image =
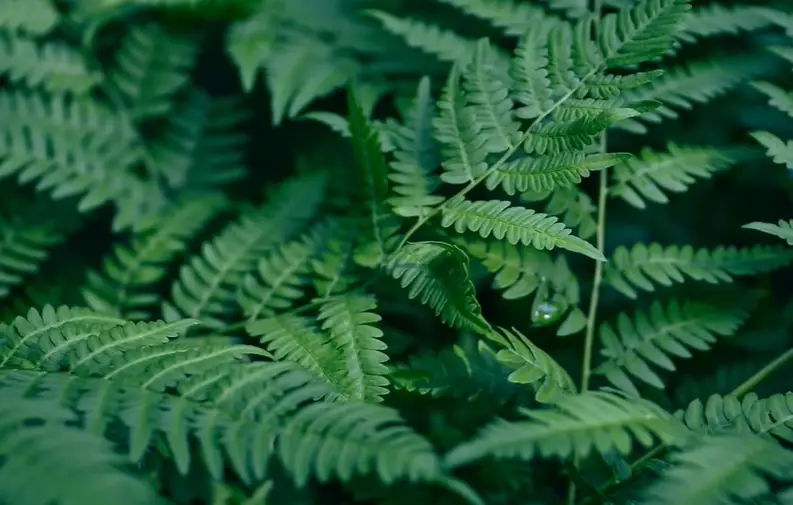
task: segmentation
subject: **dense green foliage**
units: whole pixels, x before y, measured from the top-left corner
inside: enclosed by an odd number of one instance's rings
[[[309,504],[554,505],[793,505],[792,269],[793,257],[793,9],[788,1],[707,3],[689,0],[277,0],[0,0],[0,317],[0,505]]]

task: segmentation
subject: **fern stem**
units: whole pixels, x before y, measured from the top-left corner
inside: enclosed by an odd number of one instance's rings
[[[591,364],[601,284],[602,284],[604,262],[596,260],[588,309],[582,362],[581,383],[581,392],[588,390],[591,373]],[[597,201],[597,214],[596,247],[603,254],[605,246],[605,232],[606,208],[608,189],[608,169],[602,169],[599,174],[599,185]],[[601,136],[601,153],[606,151],[606,133]]]
[[[781,366],[793,358],[793,347],[769,363],[732,391],[731,395],[736,396],[741,396],[751,391],[764,380]]]

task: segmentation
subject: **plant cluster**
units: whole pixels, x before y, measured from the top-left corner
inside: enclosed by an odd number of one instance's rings
[[[566,505],[793,505],[793,339],[791,179],[793,144],[793,10],[787,1],[706,3],[690,0],[365,0],[0,0],[0,316],[0,505],[311,504]]]

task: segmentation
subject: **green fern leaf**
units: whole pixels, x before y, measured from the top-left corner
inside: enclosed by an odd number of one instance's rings
[[[768,60],[755,54],[748,54],[717,58],[711,58],[665,69],[663,75],[653,81],[625,92],[622,98],[629,103],[650,100],[660,101],[661,106],[652,111],[645,112],[640,119],[646,122],[656,124],[660,123],[665,119],[675,119],[679,117],[678,109],[689,110],[696,104],[703,104],[725,95],[749,79],[764,75],[771,67]],[[636,120],[627,120],[614,126],[638,134],[645,134],[648,128]]]
[[[521,384],[532,384],[536,389],[535,399],[541,403],[556,403],[561,396],[578,392],[575,384],[567,372],[549,355],[516,330],[509,331],[501,328],[498,336],[506,338],[507,348],[498,351],[496,357],[499,362],[515,370],[507,377],[510,382]]]
[[[523,391],[522,387],[508,381],[509,369],[496,360],[496,352],[481,340],[477,340],[475,349],[472,344],[467,346],[455,345],[450,348],[446,348],[437,353],[428,353],[412,356],[407,364],[400,364],[393,366],[389,376],[395,388],[427,394],[435,397],[448,396],[465,399],[471,401],[481,397],[495,398],[506,401],[521,395]]]
[[[748,317],[748,313],[739,307],[728,310],[720,306],[684,300],[673,299],[665,306],[658,301],[653,302],[648,311],[638,311],[631,317],[624,313],[620,314],[614,323],[604,323],[600,326],[599,335],[603,347],[601,353],[605,361],[592,372],[603,375],[614,385],[634,395],[640,395],[630,376],[634,377],[656,388],[664,388],[664,381],[649,365],[653,365],[669,371],[675,371],[675,366],[670,356],[686,359],[693,357],[690,350],[707,351],[718,337],[733,336]]]
[[[638,158],[628,159],[616,165],[612,172],[614,181],[609,190],[610,196],[620,198],[629,204],[640,209],[646,208],[646,200],[662,204],[668,203],[669,199],[663,190],[678,193],[686,191],[689,186],[697,182],[697,178],[710,178],[714,174],[750,156],[752,152],[745,149],[723,149],[703,147],[680,147],[671,142],[667,148],[667,152],[660,153],[644,148]]]
[[[766,148],[767,154],[772,160],[775,163],[784,165],[789,169],[793,170],[793,140],[785,141],[771,133],[763,131],[758,131],[751,134],[755,139]]]
[[[339,398],[350,401],[360,399],[355,397],[355,378],[350,378],[342,350],[336,346],[337,342],[327,337],[310,319],[287,313],[252,322],[245,328],[249,335],[258,337],[260,341],[276,360],[297,363],[305,368],[330,387],[325,397],[331,400]]]
[[[511,206],[509,202],[497,200],[473,202],[457,198],[444,208],[442,226],[446,228],[453,227],[459,233],[470,231],[477,233],[484,238],[492,236],[499,240],[505,240],[511,244],[520,244],[541,249],[551,249],[558,247],[582,254],[599,261],[605,261],[605,257],[595,247],[581,239],[572,235],[570,230],[556,218],[518,206]]]
[[[259,318],[272,316],[277,312],[291,307],[295,301],[303,297],[310,280],[308,276],[311,270],[311,263],[318,254],[320,246],[324,243],[328,231],[327,226],[319,225],[298,240],[285,243],[259,260],[256,274],[247,274],[237,292],[237,299],[245,314],[251,322]]]
[[[149,318],[153,307],[160,298],[154,287],[166,276],[168,264],[185,251],[188,241],[206,225],[225,205],[225,199],[218,197],[191,198],[179,204],[162,216],[158,216],[157,222],[132,236],[129,245],[118,245],[104,261],[102,274],[90,271],[87,277],[87,283],[82,292],[87,305],[97,311],[122,316],[128,319],[140,320]]]
[[[793,220],[780,220],[777,224],[757,222],[754,222],[744,225],[743,228],[750,229],[773,235],[778,237],[786,241],[788,245],[793,245]]]
[[[793,452],[761,438],[736,434],[727,434],[712,437],[701,438],[671,456],[670,461],[673,466],[662,474],[659,480],[643,493],[644,499],[639,502],[643,505],[736,505],[766,495],[771,489],[765,478],[789,480],[788,468],[793,464]]]
[[[172,104],[172,112],[165,118],[166,122],[148,144],[148,155],[155,171],[163,176],[172,188],[204,189],[237,181],[246,174],[244,155],[248,137],[240,128],[250,116],[238,98],[233,96],[221,97],[211,97],[205,92],[190,86]]]
[[[443,201],[443,197],[431,194],[437,189],[439,184],[433,173],[439,164],[437,147],[432,135],[432,122],[434,115],[434,104],[432,99],[429,79],[425,77],[420,81],[414,102],[407,114],[403,125],[394,125],[392,140],[395,145],[394,159],[390,164],[391,171],[389,175],[392,195],[387,199],[396,214],[405,217],[419,217],[424,215],[428,209],[437,205]]]
[[[115,55],[115,64],[109,71],[108,76],[114,93],[119,93],[134,119],[139,120],[154,117],[165,116],[172,108],[172,97],[187,85],[196,58],[198,46],[197,42],[189,37],[172,33],[162,26],[154,23],[134,25],[125,35]]]
[[[47,505],[53,503],[68,505],[86,504],[96,500],[123,505],[166,505],[151,483],[134,475],[126,467],[129,463],[114,450],[113,444],[101,436],[75,427],[80,420],[78,414],[47,399],[28,399],[9,388],[2,388],[0,392],[0,456],[5,462],[0,468],[0,502],[30,505]],[[48,485],[40,485],[45,479]]]
[[[683,30],[677,34],[678,38],[689,43],[695,42],[698,38],[702,38],[726,34],[734,35],[744,31],[753,31],[769,26],[772,22],[763,14],[762,9],[751,6],[741,5],[727,6],[716,3],[692,9],[690,14],[684,21]]]
[[[441,2],[456,8],[469,15],[487,21],[495,27],[502,30],[505,34],[513,36],[522,36],[531,28],[555,20],[541,8],[531,4],[515,2],[514,0],[438,0]]]
[[[204,243],[201,255],[193,257],[189,263],[181,267],[179,277],[172,286],[172,301],[164,303],[163,309],[167,320],[172,320],[186,317],[198,319],[213,328],[222,328],[225,324],[222,318],[235,313],[236,291],[246,275],[253,272],[261,256],[302,231],[315,214],[324,197],[326,178],[322,172],[293,178],[280,185],[270,194],[269,203],[245,213],[235,222],[230,224],[210,241]]]
[[[748,394],[739,400],[733,396],[722,396],[715,394],[708,397],[706,402],[696,399],[675,415],[692,430],[698,433],[709,434],[736,433],[770,435],[789,442],[793,440],[793,393],[777,394],[761,399],[754,393]]]
[[[654,243],[649,245],[637,244],[630,250],[622,246],[615,250],[604,270],[604,281],[629,298],[635,298],[639,295],[636,288],[651,292],[656,289],[656,285],[667,286],[685,282],[687,278],[714,284],[721,282],[731,282],[735,276],[752,275],[773,271],[793,263],[793,252],[782,247],[758,246],[740,249],[733,247],[720,246],[712,250],[696,249],[691,246],[670,246],[666,247]]]
[[[6,77],[13,83],[19,83],[26,87],[40,88],[53,92],[70,92],[80,95],[86,94],[103,80],[103,75],[95,69],[91,68],[85,56],[79,51],[65,44],[57,42],[39,42],[20,34],[11,34],[0,31],[0,76]]]
[[[43,35],[51,31],[59,20],[59,14],[55,7],[50,0],[2,0],[0,4],[0,28],[12,31],[20,31],[36,35]]]
[[[491,328],[482,316],[480,307],[475,297],[474,285],[471,281],[468,268],[468,258],[462,250],[455,246],[440,242],[419,242],[406,244],[390,256],[384,268],[393,278],[399,281],[401,286],[408,289],[409,299],[419,298],[421,302],[431,308],[443,321],[451,326],[475,331],[480,334],[487,334]]]
[[[457,447],[447,454],[444,461],[446,466],[454,468],[487,457],[529,460],[538,455],[565,458],[588,455],[593,449],[602,454],[612,451],[625,455],[629,453],[633,444],[632,437],[643,446],[652,445],[654,436],[665,442],[673,441],[682,436],[685,430],[671,415],[656,405],[646,400],[603,392],[586,392],[578,395],[564,395],[559,397],[553,409],[533,410],[521,410],[528,420],[514,422],[499,420],[482,429],[476,438]]]
[[[357,196],[360,201],[361,224],[354,260],[364,266],[373,267],[381,263],[388,251],[389,246],[387,242],[392,234],[391,215],[388,211],[386,203],[389,193],[388,169],[379,145],[377,132],[369,124],[363,110],[359,107],[354,89],[350,88],[348,94],[349,122],[355,165],[355,172],[357,183]]]
[[[382,317],[371,311],[377,307],[374,297],[354,295],[341,295],[330,300],[321,306],[319,316],[320,327],[329,334],[329,345],[337,349],[341,354],[341,359],[335,363],[343,364],[347,373],[345,391],[349,397],[359,400],[374,402],[382,401],[382,396],[389,391],[385,388],[390,383],[386,377],[388,369],[384,364],[389,358],[384,352],[388,347],[382,340],[383,332],[371,324],[380,321]]]

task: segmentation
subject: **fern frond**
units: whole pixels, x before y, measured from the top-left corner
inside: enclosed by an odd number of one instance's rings
[[[373,267],[381,263],[389,251],[391,245],[389,240],[393,232],[392,215],[388,212],[387,201],[389,194],[388,168],[380,148],[377,131],[372,128],[358,103],[355,91],[351,87],[348,93],[349,125],[355,164],[356,192],[361,218],[361,225],[358,230],[358,241],[354,258],[360,265]]]
[[[642,115],[641,120],[650,123],[657,124],[666,119],[675,119],[680,115],[676,109],[690,110],[695,104],[704,104],[724,95],[750,79],[764,75],[770,68],[767,59],[751,54],[708,59],[666,69],[663,75],[647,84],[625,92],[623,99],[629,102],[648,100],[655,100],[661,102],[661,106]],[[647,128],[638,121],[631,120],[616,124],[616,127],[640,134],[646,133]]]
[[[393,131],[390,136],[395,148],[393,152],[394,159],[389,165],[391,169],[389,176],[392,194],[387,200],[396,214],[405,217],[419,217],[424,215],[428,209],[437,205],[443,201],[443,197],[431,194],[437,189],[439,182],[433,173],[439,165],[437,147],[432,135],[432,123],[434,115],[434,103],[432,99],[429,79],[425,77],[419,83],[415,99],[404,118],[404,124],[393,125]]]
[[[555,19],[545,12],[541,7],[529,4],[516,2],[512,0],[439,0],[440,2],[456,8],[467,14],[486,21],[493,26],[502,30],[507,35],[519,37],[523,36],[530,28],[551,22]]]
[[[297,240],[279,246],[258,261],[257,272],[246,275],[237,292],[237,300],[250,321],[275,315],[279,310],[288,309],[297,300],[305,295],[305,290],[310,281],[311,263],[317,256],[328,235],[328,227],[321,224]]]
[[[186,250],[189,240],[205,226],[225,205],[223,197],[209,197],[188,198],[157,218],[157,222],[137,233],[133,234],[128,245],[117,245],[112,254],[104,259],[102,273],[89,271],[86,285],[81,292],[88,306],[100,312],[112,314],[135,320],[148,319],[151,315],[151,311],[160,297],[154,287],[166,276],[168,264]]]
[[[637,244],[630,250],[623,246],[617,247],[604,270],[604,281],[630,299],[638,296],[637,289],[651,292],[656,289],[656,285],[667,286],[684,282],[688,279],[710,283],[732,282],[734,276],[753,275],[768,272],[787,266],[793,261],[793,251],[783,247],[759,246],[739,249],[731,246],[721,246],[711,250],[689,246],[665,246],[655,243],[649,245]]]
[[[157,393],[136,387],[126,387],[111,380],[75,378],[57,374],[40,375],[34,372],[3,371],[0,375],[0,390],[7,399],[7,392],[69,407],[80,413],[86,428],[121,437],[128,442],[129,460],[139,463],[157,440],[164,442],[179,473],[185,476],[191,467],[193,442],[209,474],[218,481],[229,468],[248,486],[266,479],[270,459],[275,455],[283,459],[295,479],[305,480],[306,470],[325,480],[332,476],[344,481],[360,475],[377,474],[380,479],[404,479],[431,482],[443,479],[439,463],[428,441],[409,429],[393,410],[379,405],[332,403],[314,403],[327,390],[299,366],[289,363],[260,363],[223,366],[199,373],[180,385],[178,395]],[[357,427],[363,418],[375,423],[349,437],[349,421]],[[328,450],[330,445],[355,456],[353,466],[335,450]],[[249,440],[261,441],[252,447]]]
[[[664,388],[664,383],[660,376],[652,369],[651,364],[670,372],[676,369],[671,357],[687,359],[692,357],[691,350],[708,351],[717,338],[734,335],[748,317],[748,313],[740,307],[726,309],[720,306],[687,300],[672,299],[665,307],[660,301],[654,301],[648,311],[638,311],[631,317],[624,313],[620,314],[614,323],[604,323],[600,326],[599,335],[603,347],[600,352],[606,361],[597,367],[592,373],[604,375],[613,385],[631,394],[639,394],[632,380],[631,375],[656,388]]]
[[[459,234],[471,230],[486,239],[491,236],[499,240],[505,240],[511,244],[520,244],[540,249],[551,249],[558,247],[582,254],[599,261],[605,261],[604,257],[594,246],[579,238],[571,235],[572,231],[555,217],[540,213],[518,206],[511,206],[508,201],[493,200],[489,201],[471,201],[457,198],[444,207],[441,225],[446,228],[453,227]]]
[[[13,287],[19,285],[29,276],[37,272],[39,268],[50,256],[50,250],[65,239],[69,230],[58,217],[49,213],[54,209],[39,205],[24,203],[20,199],[13,208],[13,213],[6,210],[0,214],[0,299],[6,298]],[[21,208],[27,204],[28,208]]]
[[[744,5],[725,6],[718,3],[711,4],[693,9],[690,14],[685,20],[683,28],[677,35],[679,39],[691,43],[701,38],[727,34],[731,35],[760,29],[768,26],[772,23],[763,13],[762,9],[756,7]]]
[[[612,172],[614,181],[609,190],[610,196],[620,198],[629,204],[640,209],[646,208],[647,200],[661,204],[668,203],[669,199],[664,190],[677,193],[684,192],[699,179],[711,178],[713,174],[726,169],[730,166],[745,159],[751,152],[747,150],[738,148],[729,149],[710,147],[687,147],[669,143],[666,152],[656,152],[648,148],[642,150],[639,157],[625,160],[615,166]]]
[[[624,455],[631,450],[634,438],[642,447],[652,445],[656,436],[665,443],[676,439],[686,430],[670,414],[651,402],[638,398],[621,396],[611,393],[590,391],[576,395],[562,395],[551,409],[521,410],[528,420],[514,422],[499,420],[482,429],[474,439],[459,446],[446,455],[444,462],[448,467],[457,467],[487,457],[529,460],[536,456],[565,458],[588,455],[593,449],[602,454],[614,451]]]
[[[324,197],[326,176],[323,172],[294,177],[282,184],[269,194],[269,203],[246,212],[235,222],[228,225],[210,241],[204,243],[201,254],[194,257],[180,269],[179,277],[172,286],[171,292],[172,300],[163,305],[164,315],[170,320],[185,317],[200,319],[210,327],[219,328],[224,325],[222,318],[235,313],[236,292],[245,275],[253,272],[261,256],[301,232],[313,217]]]
[[[374,10],[367,13],[380,22],[385,30],[403,39],[407,45],[432,55],[445,62],[463,64],[469,63],[476,52],[477,41],[462,37],[451,30],[446,30],[431,24],[408,18],[401,18],[382,11]]]
[[[407,363],[393,366],[389,375],[392,385],[396,388],[430,395],[434,397],[447,396],[471,400],[485,396],[505,401],[522,394],[523,388],[507,380],[509,370],[496,359],[496,352],[481,340],[477,340],[476,347],[455,345],[450,348],[446,348],[437,353],[428,353],[412,356]]]
[[[561,396],[577,393],[577,389],[574,382],[567,372],[549,355],[516,330],[499,329],[499,337],[505,337],[507,344],[507,348],[498,351],[496,357],[498,361],[514,370],[508,377],[509,382],[521,384],[532,384],[536,390],[535,399],[541,403],[557,403]]]
[[[766,495],[771,489],[765,478],[789,480],[789,468],[793,465],[793,452],[761,438],[735,434],[701,438],[671,456],[672,466],[662,474],[658,481],[643,493],[642,505],[735,505]]]
[[[327,298],[332,295],[347,292],[353,284],[361,281],[362,277],[361,268],[353,261],[357,239],[359,220],[351,220],[341,219],[338,226],[333,226],[328,238],[321,247],[324,251],[319,257],[312,260],[311,265],[314,286],[321,298]]]
[[[341,353],[341,359],[338,363],[343,363],[348,375],[345,389],[352,398],[373,402],[382,401],[382,396],[387,393],[386,387],[389,383],[386,377],[388,369],[384,364],[389,358],[384,352],[388,347],[382,340],[383,332],[372,324],[381,320],[380,316],[373,312],[377,305],[374,297],[350,294],[335,297],[322,304],[318,318],[322,329],[328,333],[329,343]]]
[[[694,400],[683,410],[675,414],[692,430],[699,433],[711,434],[736,433],[770,435],[789,442],[793,440],[793,393],[783,393],[760,399],[756,393],[750,393],[739,400],[733,396],[710,395],[704,403],[698,399]]]
[[[485,179],[485,185],[488,189],[492,190],[500,186],[503,191],[509,195],[527,192],[539,192],[552,190],[558,188],[569,188],[581,182],[582,178],[590,176],[591,171],[602,170],[625,163],[632,157],[624,153],[597,153],[588,155],[581,152],[566,152],[534,157],[527,157],[503,164]]]
[[[12,31],[21,31],[30,34],[43,35],[51,31],[59,20],[59,14],[52,2],[48,0],[2,0],[0,4],[0,29]]]
[[[302,366],[328,386],[328,390],[325,397],[330,400],[338,399],[353,400],[354,388],[341,349],[335,346],[336,342],[328,338],[327,334],[322,332],[311,319],[293,314],[285,313],[252,322],[245,327],[248,334],[257,338],[274,357],[278,361],[286,361],[296,363]]]
[[[0,468],[0,502],[30,505],[47,505],[53,503],[68,505],[86,504],[96,500],[123,505],[165,505],[165,501],[159,496],[154,487],[139,476],[133,475],[122,455],[117,453],[111,443],[99,435],[82,430],[74,425],[80,421],[78,413],[46,400],[26,398],[12,390],[0,387],[0,457],[4,461]],[[40,485],[45,479],[48,485]]]
[[[789,169],[793,170],[793,140],[785,141],[771,133],[763,131],[757,131],[750,134],[766,148],[767,155],[771,158],[774,163],[781,164],[785,166]]]
[[[54,307],[47,305],[39,311],[31,307],[25,316],[17,316],[11,324],[0,323],[0,344],[0,368],[20,367],[28,360],[28,356],[41,355],[44,344],[55,346],[62,342],[82,339],[95,332],[121,325],[126,321],[122,319],[83,308],[71,308],[66,306]]]
[[[793,245],[793,220],[779,220],[777,224],[758,222],[754,222],[744,225],[743,228],[750,229],[776,236],[786,241],[788,245]]]
[[[6,77],[13,83],[18,83],[27,87],[40,88],[53,92],[70,92],[80,95],[86,94],[103,80],[103,74],[92,67],[81,52],[63,43],[54,41],[40,42],[21,34],[16,34],[0,31],[0,76]]]
[[[166,123],[162,125],[148,147],[148,153],[154,169],[166,179],[172,188],[202,189],[236,181],[245,175],[244,156],[248,137],[240,129],[249,116],[238,97],[211,97],[204,91],[190,87],[172,103],[172,111],[165,119]]]
[[[115,55],[114,65],[108,72],[109,81],[112,85],[112,92],[118,92],[134,119],[141,120],[153,117],[165,116],[172,108],[172,96],[187,85],[196,57],[198,47],[197,42],[189,37],[172,33],[162,26],[155,23],[133,25],[125,35]]]
[[[451,326],[475,331],[480,334],[486,334],[491,328],[481,315],[481,308],[476,299],[468,268],[468,258],[463,251],[453,245],[440,242],[420,242],[406,244],[391,255],[384,266],[385,270],[407,290],[409,299],[419,298],[420,302],[433,310],[443,321]]]

